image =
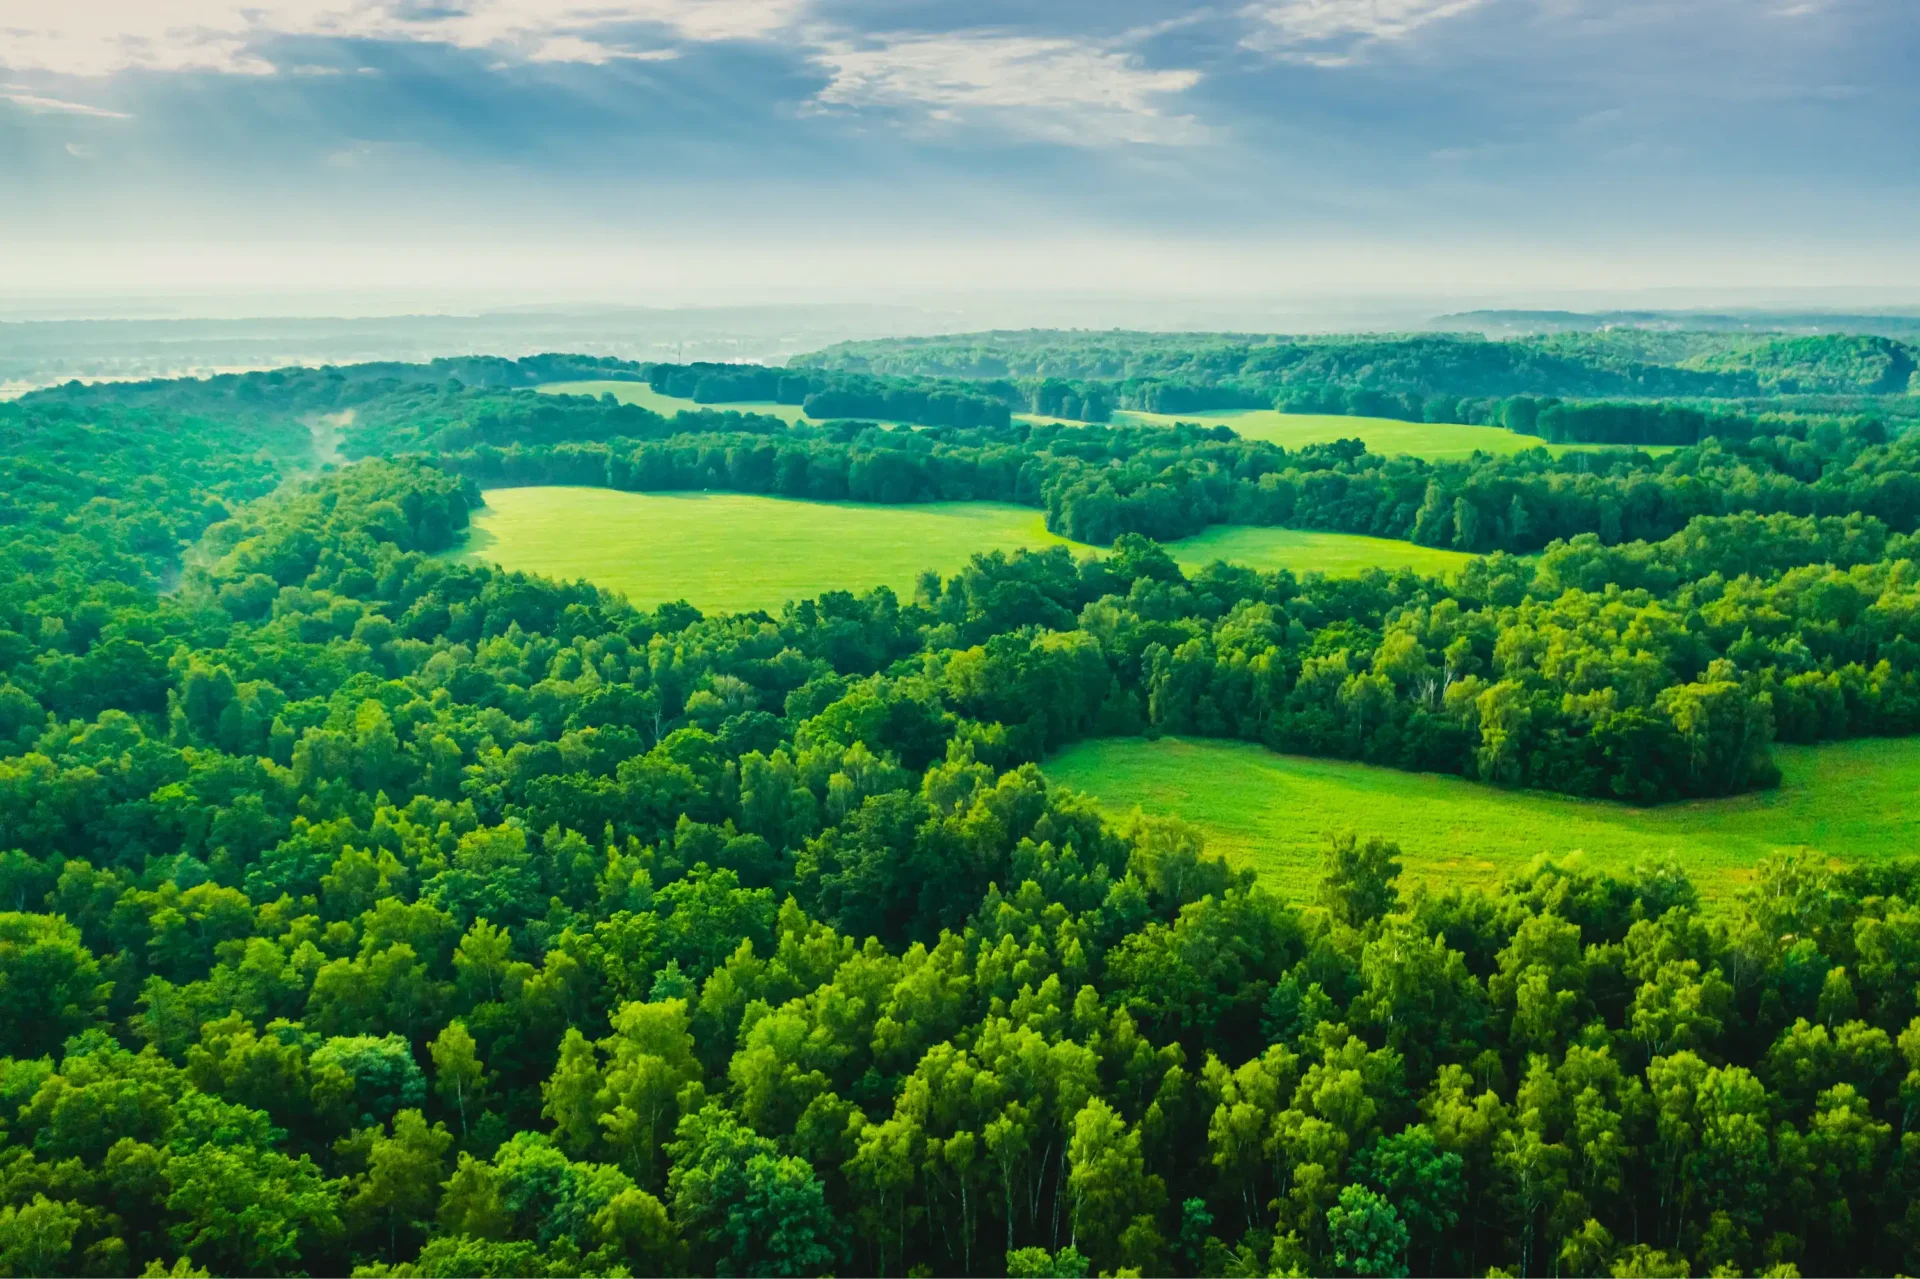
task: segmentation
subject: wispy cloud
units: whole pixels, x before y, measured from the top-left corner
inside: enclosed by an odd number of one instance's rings
[[[53,113],[112,119],[131,119],[127,113],[43,95],[26,86],[9,84],[0,87],[0,100],[37,114]]]
[[[464,5],[427,7],[412,0],[60,0],[0,0],[0,67],[95,77],[127,69],[265,75],[280,70],[263,46],[275,38],[291,36],[435,42],[470,49],[496,49],[528,58],[601,63],[620,57],[658,55],[658,40],[635,35],[635,27],[654,28],[670,38],[694,42],[763,38],[788,27],[800,16],[806,0],[472,0]]]
[[[1428,25],[1469,12],[1487,0],[1268,0],[1245,7],[1241,13],[1255,24],[1242,42],[1245,47],[1290,61],[1322,66],[1346,65],[1362,59],[1370,48],[1385,42],[1404,40]]]
[[[1192,70],[1150,68],[1133,53],[1069,39],[994,32],[962,32],[931,36],[882,37],[862,42],[830,41],[817,57],[833,78],[816,100],[824,106],[914,108],[939,123],[990,122],[1030,136],[1079,145],[1191,142],[1203,138],[1207,131],[1189,115],[1169,113],[1168,99],[1198,84],[1200,74]]]

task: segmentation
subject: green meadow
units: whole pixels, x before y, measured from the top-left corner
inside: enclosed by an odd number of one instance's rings
[[[946,503],[900,506],[802,501],[731,493],[635,493],[593,488],[527,487],[489,490],[486,507],[476,513],[464,556],[561,579],[585,579],[622,593],[642,607],[683,598],[706,611],[778,610],[784,602],[838,589],[860,591],[883,584],[909,599],[921,571],[954,573],[975,553],[1067,544],[1046,530],[1038,511],[998,503]]]
[[[1169,544],[1169,549],[1184,567],[1193,569],[1220,559],[1265,571],[1286,568],[1298,574],[1315,571],[1331,574],[1351,574],[1378,567],[1392,572],[1404,568],[1429,576],[1447,577],[1475,557],[1465,553],[1426,547],[1406,541],[1327,532],[1234,525],[1214,525],[1194,536]]]
[[[1359,438],[1371,452],[1382,455],[1406,454],[1430,460],[1466,457],[1477,451],[1496,455],[1515,454],[1543,444],[1539,439],[1497,427],[1456,424],[1414,423],[1390,419],[1334,415],[1285,414],[1272,410],[1230,410],[1208,413],[1167,415],[1128,411],[1116,412],[1115,419],[1153,425],[1195,422],[1205,425],[1225,425],[1245,438],[1271,442],[1290,449],[1348,438]],[[1613,446],[1545,445],[1557,455],[1577,447],[1604,448]],[[1646,448],[1651,455],[1672,450],[1667,445]]]
[[[1804,849],[1842,859],[1878,859],[1920,853],[1920,739],[1868,739],[1816,747],[1776,747],[1784,781],[1776,791],[1644,809],[1530,792],[1505,791],[1453,777],[1410,773],[1345,762],[1280,755],[1250,743],[1168,738],[1134,739],[1093,741],[1068,748],[1043,766],[1050,781],[1090,794],[1111,812],[1182,817],[1205,832],[1209,845],[1292,897],[1311,894],[1327,840],[1346,833],[1398,842],[1408,877],[1436,884],[1489,885],[1541,853],[1580,858],[1594,867],[1624,871],[1637,861],[1676,856],[1708,896],[1726,896],[1747,879],[1762,858],[1781,849]]]
[[[919,574],[929,569],[951,575],[977,553],[1068,545],[1078,552],[1096,552],[1047,531],[1041,513],[1027,507],[977,502],[885,506],[807,501],[727,493],[636,493],[597,488],[521,487],[489,490],[460,556],[551,577],[590,580],[645,606],[682,598],[708,611],[777,610],[785,601],[837,589],[861,591],[883,583],[909,599]],[[1468,556],[1386,539],[1280,529],[1217,527],[1168,547],[1188,570],[1222,558],[1264,569],[1345,573],[1374,566],[1442,574],[1467,561]]]
[[[1390,419],[1334,415],[1285,414],[1271,410],[1234,410],[1189,414],[1156,414],[1128,411],[1116,413],[1116,419],[1151,425],[1167,425],[1184,422],[1226,426],[1245,438],[1271,442],[1290,449],[1348,438],[1359,438],[1371,452],[1384,455],[1406,453],[1431,460],[1465,457],[1476,451],[1510,455],[1538,445],[1539,440],[1497,427],[1444,424],[1412,423]]]

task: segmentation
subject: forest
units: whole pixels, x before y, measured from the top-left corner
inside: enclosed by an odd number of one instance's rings
[[[1304,336],[1028,331],[843,343],[791,361],[795,367],[878,376],[934,376],[986,382],[1051,380],[1116,408],[1173,414],[1256,408],[1500,426],[1554,440],[1656,444],[1701,442],[1708,432],[1687,429],[1672,415],[1632,421],[1652,401],[1681,399],[1696,426],[1706,417],[1799,408],[1819,412],[1873,412],[1913,417],[1919,367],[1914,346],[1892,337],[1851,334],[1804,335],[1657,331],[1626,327],[1489,340],[1476,333]],[[1575,416],[1552,430],[1535,429],[1540,409],[1566,401],[1573,407],[1600,400],[1612,419],[1592,432]]]
[[[1616,877],[1542,859],[1492,893],[1403,883],[1396,849],[1359,830],[1332,842],[1312,901],[1282,899],[1174,820],[1111,818],[1037,768],[1052,750],[1085,738],[1177,732],[1640,805],[1772,786],[1771,745],[1920,731],[1920,454],[1882,413],[1779,407],[1670,453],[1582,450],[1438,463],[1368,454],[1354,441],[1290,451],[1215,428],[942,421],[919,430],[705,408],[678,414],[521,389],[555,377],[645,377],[642,367],[559,356],[55,388],[0,407],[0,1263],[4,1274],[653,1275],[1884,1274],[1920,1268],[1920,864],[1772,857],[1733,902],[1704,904],[1679,857]],[[486,487],[536,483],[737,491],[878,502],[1019,501],[1103,554],[988,555],[901,598],[885,588],[718,616],[449,559]],[[1225,521],[1401,536],[1482,555],[1454,579],[1179,568],[1157,541]]]

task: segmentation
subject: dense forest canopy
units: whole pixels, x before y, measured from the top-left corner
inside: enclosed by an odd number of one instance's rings
[[[1281,901],[1175,821],[1111,820],[1040,773],[1047,752],[1086,736],[1176,731],[1641,804],[1771,785],[1771,743],[1920,730],[1920,454],[1878,415],[1746,411],[1747,430],[1667,453],[1575,451],[1438,463],[1370,455],[1354,441],[1290,451],[1214,428],[943,422],[916,429],[703,408],[678,415],[521,389],[551,377],[641,377],[653,370],[546,356],[51,390],[0,408],[0,1262],[5,1274],[653,1274],[1886,1273],[1920,1266],[1920,863],[1839,866],[1782,855],[1735,902],[1704,905],[1677,859],[1618,878],[1542,861],[1492,894],[1400,883],[1395,850],[1358,832],[1331,845],[1315,901]],[[989,497],[1026,503],[1103,553],[989,556],[902,599],[883,589],[716,617],[449,559],[485,486],[532,482],[727,489],[891,503]],[[1155,541],[1228,519],[1392,535],[1486,554],[1456,579],[1182,570]]]

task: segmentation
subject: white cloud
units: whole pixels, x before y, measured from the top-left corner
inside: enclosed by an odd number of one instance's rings
[[[99,118],[126,119],[132,118],[126,113],[42,95],[26,85],[0,85],[0,101],[5,101],[35,114],[58,113]]]
[[[270,74],[279,69],[260,52],[261,42],[279,36],[427,41],[474,49],[495,48],[548,60],[599,62],[626,56],[664,56],[660,49],[627,47],[625,28],[638,24],[663,27],[677,39],[697,42],[768,37],[797,20],[806,0],[479,0],[426,9],[413,0],[58,0],[0,0],[0,67],[94,77],[128,69]]]
[[[486,52],[495,70],[526,62],[604,65],[620,60],[670,60],[688,43],[777,38],[818,61],[830,79],[814,103],[819,108],[908,108],[923,125],[990,123],[1017,134],[1078,145],[1191,142],[1208,134],[1191,116],[1169,109],[1169,100],[1199,82],[1195,70],[1151,68],[1131,52],[1140,39],[1187,19],[1097,42],[999,31],[866,35],[809,19],[810,0],[0,0],[0,67],[19,73],[98,77],[129,70],[260,75],[328,76],[337,69],[309,59],[275,62],[273,40],[288,37],[422,42]]]
[[[1131,54],[1065,39],[986,32],[966,32],[946,35],[899,37],[868,44],[828,41],[816,57],[833,78],[817,99],[824,106],[922,107],[930,119],[947,124],[981,116],[1011,130],[1050,140],[1086,145],[1132,142],[1174,143],[1204,138],[1204,129],[1189,116],[1167,114],[1164,99],[1193,87],[1201,77],[1192,70],[1147,68]]]
[[[1242,16],[1252,19],[1256,27],[1242,40],[1243,46],[1287,60],[1322,66],[1346,65],[1361,58],[1369,46],[1383,42],[1404,40],[1422,28],[1480,7],[1487,0],[1277,0],[1243,8]]]

